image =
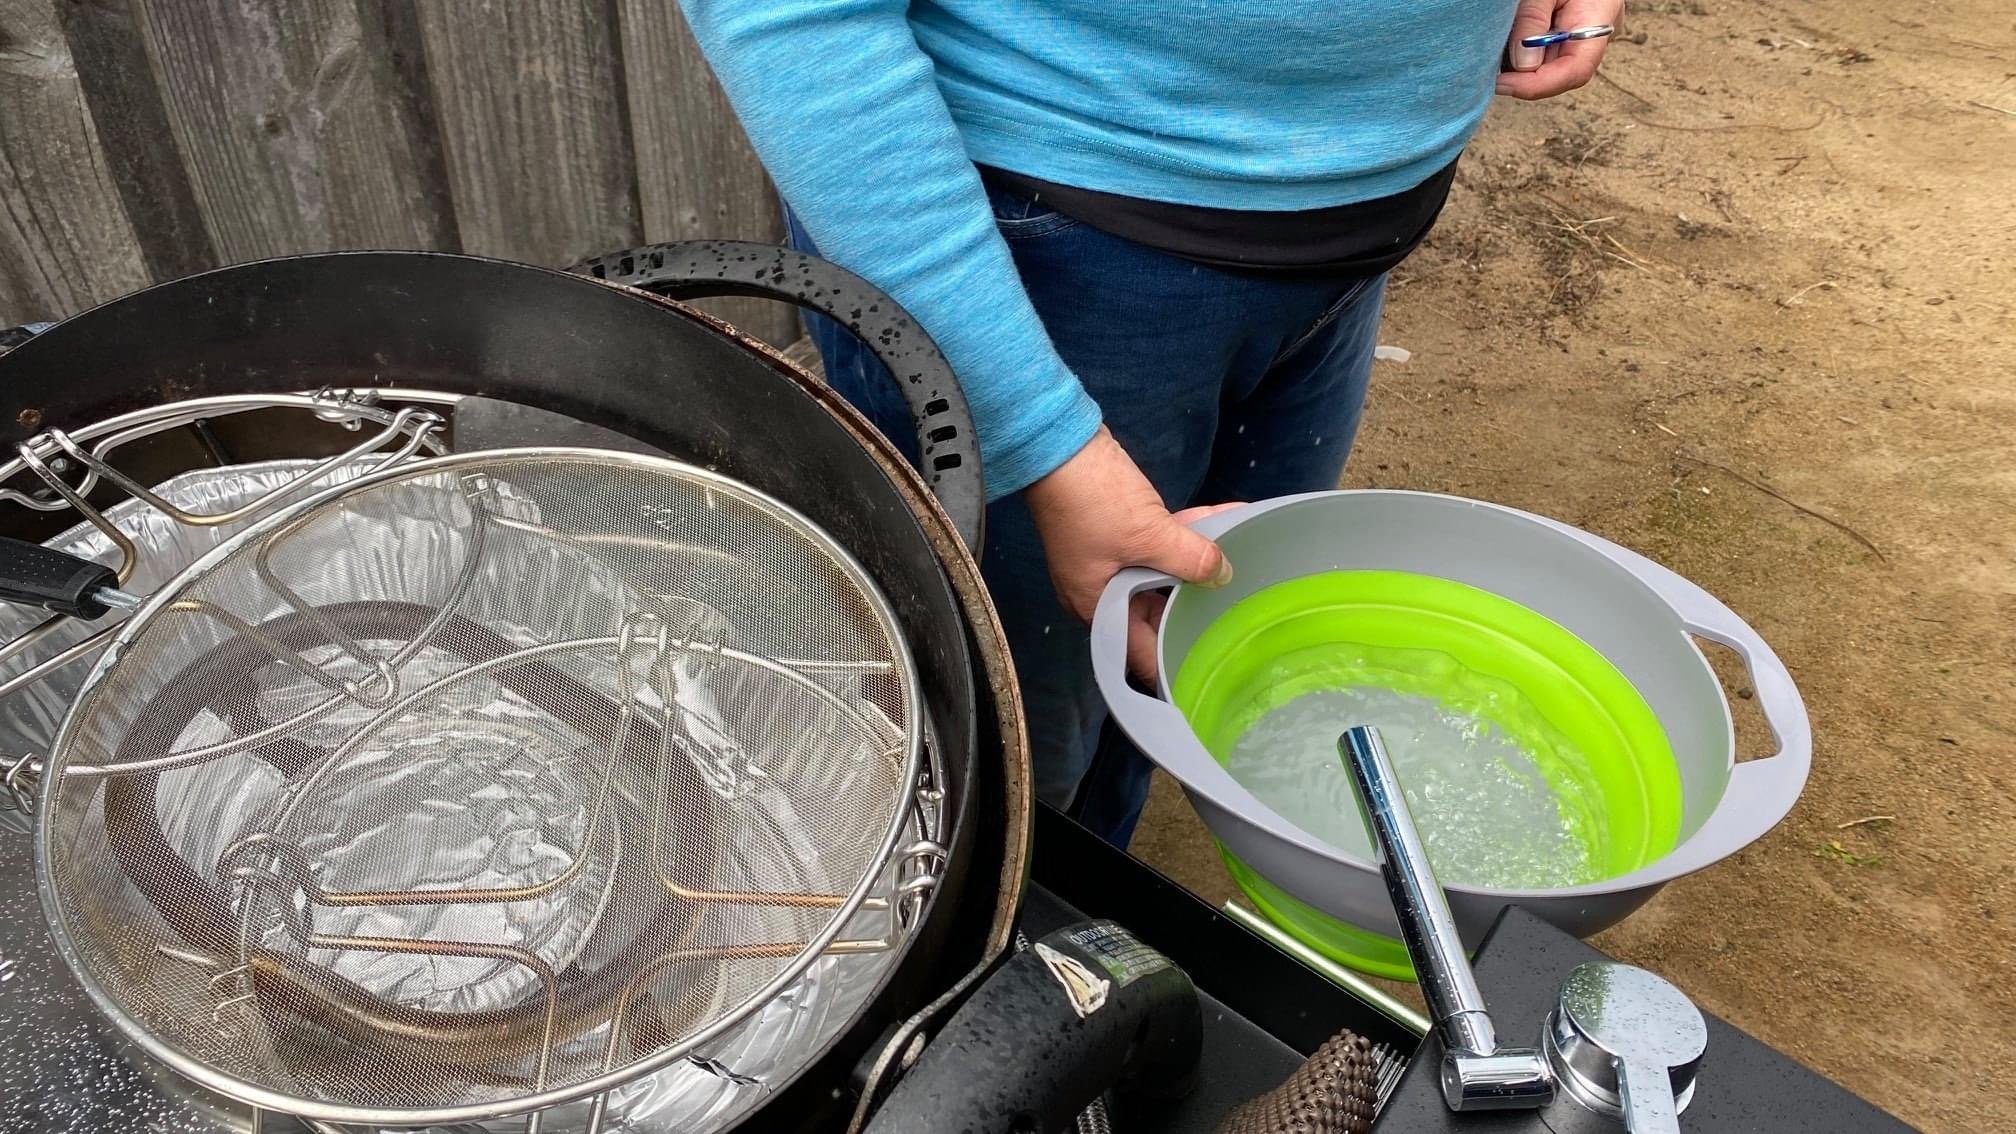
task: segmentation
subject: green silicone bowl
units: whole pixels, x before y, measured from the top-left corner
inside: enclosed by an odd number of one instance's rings
[[[1232,605],[1208,626],[1184,656],[1170,688],[1171,699],[1213,757],[1222,764],[1245,729],[1267,712],[1317,688],[1370,683],[1430,697],[1495,725],[1527,747],[1564,802],[1564,816],[1606,878],[1626,875],[1672,851],[1682,825],[1682,783],[1665,732],[1643,697],[1605,657],[1555,621],[1506,598],[1448,579],[1400,571],[1348,570],[1307,575],[1267,587]],[[1299,939],[1345,965],[1392,979],[1413,979],[1403,942],[1337,920],[1292,897],[1220,845],[1232,878],[1258,909]]]

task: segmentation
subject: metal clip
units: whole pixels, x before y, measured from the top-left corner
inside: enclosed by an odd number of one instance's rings
[[[362,428],[363,416],[360,410],[376,406],[381,398],[377,390],[323,387],[310,396],[314,401],[327,403],[326,408],[315,410],[315,416],[320,420],[337,425],[349,431],[356,431]]]
[[[498,502],[497,481],[488,474],[477,472],[461,474],[457,479],[465,498],[480,505],[493,506]]]
[[[28,753],[13,757],[4,757],[7,762],[4,772],[0,772],[0,791],[4,791],[0,799],[12,804],[12,809],[25,813],[33,812],[35,804],[35,795],[43,767],[41,756],[35,753]]]
[[[251,971],[249,966],[241,964],[214,974],[207,983],[214,1002],[210,1015],[210,1024],[225,1039],[235,1039],[243,1034],[246,1006],[252,1003],[256,996],[251,984]]]
[[[943,869],[950,856],[949,848],[931,839],[920,839],[903,848],[898,854],[897,883],[894,888],[899,925],[906,931],[915,927],[922,914],[923,908],[941,880]]]

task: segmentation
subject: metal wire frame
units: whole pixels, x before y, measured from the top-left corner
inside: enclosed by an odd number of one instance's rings
[[[72,433],[52,429],[18,446],[16,459],[0,465],[0,498],[44,513],[74,508],[119,551],[118,580],[128,582],[140,560],[140,550],[87,498],[104,480],[177,522],[206,527],[247,519],[280,507],[312,482],[348,462],[374,458],[392,465],[420,453],[446,454],[441,416],[414,406],[392,411],[375,405],[376,391],[344,391],[297,395],[253,395],[198,399],[125,414]],[[289,482],[227,512],[203,513],[180,508],[110,465],[109,455],[131,441],[221,416],[273,408],[298,408],[355,430],[372,421],[382,427],[358,445],[319,463]],[[829,942],[825,955],[885,950],[919,918],[949,853],[942,841],[943,772],[934,746],[924,745],[925,766],[918,767],[908,816],[919,837],[895,851],[896,881],[889,897],[865,896],[856,908],[891,913],[891,932],[876,940]],[[161,771],[218,758],[309,722],[346,699],[385,700],[396,690],[388,674],[411,655],[404,652],[387,661],[371,661],[381,680],[375,696],[361,698],[354,684],[332,688],[341,695],[253,736],[152,761],[67,770],[66,774],[102,776]],[[118,628],[114,625],[0,683],[0,697],[11,695],[103,649]],[[841,895],[770,895],[689,890],[666,878],[667,891],[687,900],[751,904],[775,900],[787,905],[837,908]],[[669,952],[649,963],[623,990],[609,1040],[612,1058],[630,1007],[651,978],[668,966],[700,959],[710,950]],[[34,752],[5,761],[0,787],[24,811],[31,810],[40,761]],[[782,659],[778,666],[800,672],[887,672],[888,663]],[[0,648],[0,662],[31,648],[63,620],[59,615]],[[393,940],[313,935],[318,947],[347,947],[398,951]],[[738,657],[715,642],[663,638],[661,651],[715,651],[719,657]],[[259,630],[210,605],[191,600],[178,608],[239,623],[233,628],[257,640]],[[803,952],[806,942],[778,942],[736,947],[737,956]],[[267,651],[288,666],[313,677],[321,670],[273,642]],[[54,500],[6,486],[25,471],[44,483]],[[216,960],[163,946],[161,952],[193,964],[218,965]],[[591,1130],[599,1130],[606,1110],[606,1091],[594,1102]],[[213,976],[212,985],[228,989],[242,974],[227,969]],[[454,402],[422,391],[398,391],[419,401]],[[490,516],[513,527],[555,535],[523,521]],[[74,484],[65,478],[72,460],[86,471]],[[370,895],[323,895],[331,905]],[[528,1134],[539,1129],[538,1111],[527,1117]],[[290,595],[291,605],[306,614],[314,608]],[[242,996],[220,998],[221,1010]],[[396,449],[382,452],[397,437]]]
[[[368,458],[396,464],[424,450],[437,455],[448,451],[441,437],[446,420],[433,410],[412,406],[389,411],[349,391],[302,395],[237,395],[189,400],[117,416],[72,433],[53,428],[16,445],[16,458],[0,465],[0,500],[47,513],[72,508],[110,541],[120,558],[115,570],[120,586],[131,580],[143,554],[131,539],[87,498],[105,481],[178,523],[212,527],[246,520],[275,510],[334,469]],[[182,509],[111,465],[110,454],[132,441],[213,418],[254,411],[287,408],[300,410],[359,431],[367,420],[382,428],[341,454],[323,460],[294,479],[232,509],[211,514]],[[0,698],[15,695],[59,670],[100,653],[119,626],[115,623],[0,682]],[[30,810],[40,753],[21,753],[8,760],[0,784],[19,811]],[[31,649],[69,618],[56,614],[0,647],[0,665]],[[7,485],[29,473],[53,495],[48,499]],[[74,485],[64,478],[72,461],[85,472]]]
[[[531,1106],[544,1107],[592,1094],[601,1096],[594,1105],[595,1124],[599,1129],[609,1087],[663,1066],[721,1034],[797,979],[814,960],[829,953],[871,952],[891,949],[899,932],[911,927],[936,884],[949,852],[940,839],[943,771],[936,766],[937,754],[921,741],[922,719],[913,677],[905,690],[905,719],[914,724],[905,744],[904,775],[913,786],[909,804],[896,812],[881,853],[850,895],[772,894],[695,890],[661,877],[669,893],[686,901],[819,907],[837,910],[824,932],[805,942],[762,942],[703,950],[675,949],[644,965],[624,988],[610,1026],[610,1065],[628,1011],[650,979],[667,966],[712,957],[799,957],[736,1010],[625,1071],[621,1079],[609,1080],[609,1074],[549,1097],[542,1092],[509,1101],[502,1107],[461,1107],[428,1112],[406,1111],[391,1115],[367,1108],[322,1107],[323,1114],[340,1121],[435,1122],[499,1116]],[[875,727],[829,689],[806,676],[811,672],[889,672],[894,663],[830,663],[812,659],[774,659],[735,650],[717,642],[675,638],[659,623],[649,637],[662,671],[675,653],[756,666],[801,686],[874,733]],[[587,639],[526,647],[468,667],[402,698],[373,699],[374,717],[291,793],[273,827],[283,826],[317,779],[378,725],[445,682],[571,650],[615,650],[620,654],[634,647],[638,635],[634,626],[626,626],[622,637]],[[340,948],[453,956],[480,956],[522,964],[542,981],[550,1009],[554,999],[553,973],[533,954],[475,942],[406,941],[389,938],[352,938],[314,933],[311,925],[289,926],[303,942],[317,948]],[[451,896],[430,892],[331,895],[317,889],[309,897],[323,905],[498,900],[479,891]],[[891,911],[892,932],[879,939],[844,941],[838,937],[853,912],[862,909]],[[201,1064],[142,1036],[142,1047],[192,1077],[207,1084],[214,1076]],[[249,948],[241,949],[239,964],[212,977],[213,988],[249,980],[254,967]],[[226,746],[172,754],[173,766],[214,759],[247,745],[243,738]],[[239,1082],[240,1089],[219,1088],[266,1109],[291,1099]],[[554,1014],[549,1010],[541,1043],[537,1078],[541,1089],[554,1040]],[[897,883],[891,898],[870,897],[869,891],[891,861],[897,863]],[[262,868],[239,863],[232,872],[237,879],[254,885],[282,859],[277,855]],[[114,1021],[130,1023],[120,1008],[98,993],[87,979],[85,988]],[[164,765],[152,761],[115,764],[107,774],[159,771]],[[883,624],[894,626],[893,615],[879,594],[867,591]],[[166,949],[163,954],[206,966],[222,962]],[[905,670],[913,666],[898,634],[889,638]],[[845,553],[815,529],[830,554],[860,570]],[[301,661],[290,651],[261,645],[278,660],[291,665]],[[721,481],[717,488],[747,494],[747,488],[693,469],[696,474]],[[157,608],[156,613],[191,608],[187,600],[171,599]],[[248,1001],[248,990],[221,999],[219,1010]],[[651,712],[627,692],[623,702],[630,713]],[[903,831],[914,822],[921,837],[898,847]],[[527,1118],[527,1134],[536,1134],[540,1120],[536,1110]],[[627,455],[596,453],[597,458],[637,461]],[[285,872],[298,882],[307,872],[289,869]],[[660,724],[660,741],[669,731]],[[249,947],[249,929],[241,939]],[[445,457],[434,466],[457,460]],[[478,506],[471,515],[489,511]]]

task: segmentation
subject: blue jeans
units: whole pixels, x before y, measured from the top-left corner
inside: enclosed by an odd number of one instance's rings
[[[1062,357],[1102,409],[1106,424],[1172,509],[1326,489],[1336,486],[1357,427],[1370,371],[1385,280],[1281,280],[1219,271],[1124,240],[1021,197],[997,191],[991,195],[996,217],[1034,306]],[[1028,717],[1037,794],[1113,843],[1126,846],[1146,799],[1151,766],[1112,726],[1091,675],[1087,629],[1058,605],[1031,517],[1019,494],[990,506],[982,567],[1011,646]],[[831,384],[915,460],[917,443],[892,377],[844,329],[823,318],[807,318]],[[802,250],[815,251],[794,218],[790,238]]]

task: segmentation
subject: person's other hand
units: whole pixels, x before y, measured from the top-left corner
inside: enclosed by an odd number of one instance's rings
[[[1025,498],[1045,549],[1051,579],[1064,608],[1082,621],[1090,621],[1101,592],[1119,570],[1131,566],[1150,567],[1191,583],[1217,587],[1230,581],[1232,568],[1214,543],[1184,524],[1234,504],[1213,505],[1171,514],[1150,482],[1105,427],[1064,465],[1024,489]],[[1129,668],[1146,681],[1155,677],[1155,628],[1161,596],[1139,595],[1130,613],[1128,646]]]
[[[1593,25],[1620,25],[1623,17],[1624,0],[1520,0],[1513,23],[1508,48],[1511,69],[1498,75],[1496,93],[1524,100],[1543,99],[1582,87],[1593,78],[1611,37],[1570,41],[1544,48],[1521,47],[1519,40],[1557,29],[1564,30]]]

